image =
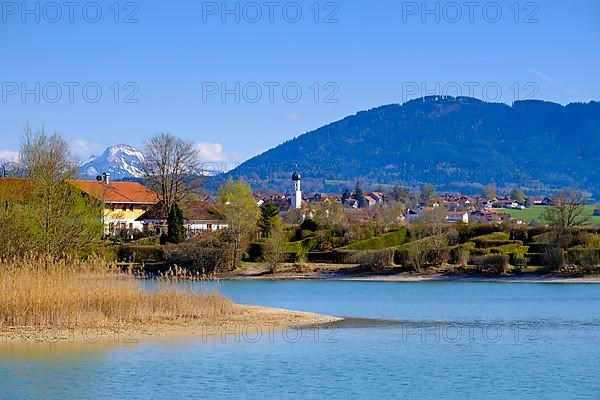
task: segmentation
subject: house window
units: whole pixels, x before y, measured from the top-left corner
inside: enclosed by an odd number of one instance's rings
[[[212,224],[207,224],[207,230],[212,230]]]
[[[127,209],[127,208],[126,204],[123,204],[122,207],[122,211],[126,211]]]
[[[134,207],[133,204],[130,204],[129,208],[131,212],[132,210],[133,212]]]

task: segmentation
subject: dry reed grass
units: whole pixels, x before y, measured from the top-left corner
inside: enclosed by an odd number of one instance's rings
[[[188,321],[210,322],[238,313],[236,305],[218,294],[198,295],[171,285],[151,292],[143,289],[139,280],[120,273],[115,267],[98,260],[81,261],[66,259],[57,259],[47,256],[29,255],[25,257],[0,260],[0,328],[66,329],[109,328],[157,323],[166,324],[179,324]]]

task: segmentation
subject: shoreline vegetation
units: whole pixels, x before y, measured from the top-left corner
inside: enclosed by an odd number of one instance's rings
[[[263,280],[267,281],[290,280],[333,281],[359,281],[382,282],[483,282],[506,283],[579,283],[600,284],[600,275],[576,275],[529,273],[514,275],[463,273],[427,272],[398,272],[392,271],[384,273],[360,272],[360,268],[356,266],[356,271],[348,271],[331,269],[331,265],[322,265],[316,264],[312,266],[304,265],[302,270],[292,268],[271,274],[266,267],[254,266],[230,273],[219,275],[218,280]]]
[[[30,255],[25,257],[0,260],[0,344],[36,343],[127,342],[131,343],[142,339],[178,337],[217,337],[222,335],[273,332],[334,322],[341,319],[316,314],[237,304],[216,293],[195,293],[175,285],[177,277],[158,282],[158,288],[150,290],[143,288],[143,282],[134,276],[123,274],[119,268],[97,259],[82,261]]]

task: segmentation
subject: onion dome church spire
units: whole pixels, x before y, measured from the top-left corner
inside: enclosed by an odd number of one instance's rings
[[[300,185],[301,179],[301,175],[298,169],[297,164],[295,171],[292,175],[292,179],[294,186],[294,191],[292,197],[291,204],[293,209],[300,209],[302,204],[302,200],[301,183]]]

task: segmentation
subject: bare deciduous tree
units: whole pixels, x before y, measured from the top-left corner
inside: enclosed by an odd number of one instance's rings
[[[446,263],[448,258],[448,253],[447,251],[450,227],[446,223],[447,217],[447,213],[445,209],[441,207],[435,207],[430,210],[424,211],[419,222],[420,226],[419,229],[426,238],[428,238],[428,245],[431,251],[434,263],[442,264]]]
[[[53,254],[88,252],[101,234],[101,224],[99,219],[101,204],[86,197],[67,181],[77,174],[77,161],[72,155],[67,144],[59,134],[47,135],[44,130],[34,132],[27,126],[21,140],[20,158],[25,176],[30,179],[18,187],[19,194],[10,198],[9,207],[10,220],[20,227],[11,237],[15,249],[38,251]]]
[[[590,216],[586,211],[585,206],[588,199],[583,193],[575,189],[568,189],[559,192],[554,200],[553,206],[547,208],[543,215],[544,220],[548,223],[553,230],[553,243],[556,247],[553,251],[558,254],[562,254],[562,250],[566,249],[569,244],[571,234],[573,229],[587,224],[590,220]],[[553,255],[552,260],[561,260],[550,263],[554,268],[563,262],[563,257],[558,258]]]
[[[195,175],[199,162],[199,155],[193,143],[189,142],[166,133],[160,133],[147,140],[145,146],[143,167],[147,184],[161,197],[163,209],[163,217],[168,216],[174,203],[182,201],[190,193],[199,187],[199,178]]]
[[[552,227],[559,228],[563,230],[584,225],[590,220],[590,216],[586,212],[585,205],[589,199],[581,192],[574,189],[568,189],[559,192],[554,201],[554,206],[546,209],[543,217]]]
[[[59,134],[47,135],[43,127],[40,131],[35,132],[27,125],[21,139],[20,162],[26,176],[35,180],[50,184],[62,182],[68,179],[72,179],[78,172],[77,160],[72,154],[68,145]]]

